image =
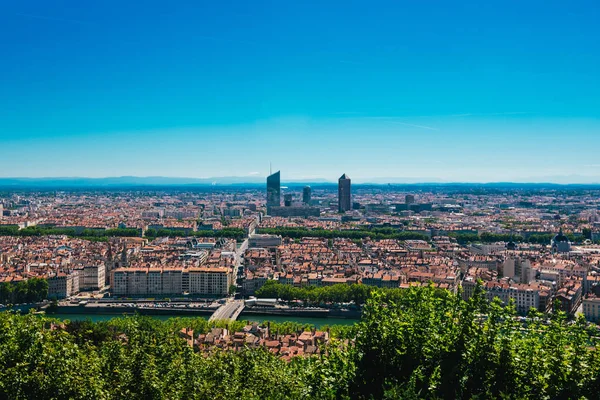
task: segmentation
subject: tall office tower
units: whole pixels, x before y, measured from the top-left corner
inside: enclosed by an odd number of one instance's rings
[[[338,184],[338,200],[339,212],[343,212],[351,210],[352,205],[351,200],[351,181],[349,177],[344,173],[339,179]]]
[[[303,189],[303,195],[302,200],[304,204],[309,205],[311,202],[311,187],[309,186],[305,186]]]
[[[267,177],[267,214],[269,214],[270,208],[274,206],[280,206],[280,200],[281,202],[280,196],[281,192],[280,185],[280,171],[277,172]]]
[[[287,207],[291,207],[292,205],[293,199],[293,195],[291,194],[285,194],[284,197],[284,206]]]
[[[407,204],[407,205],[415,203],[415,196],[413,195],[406,195],[405,198],[405,204]]]

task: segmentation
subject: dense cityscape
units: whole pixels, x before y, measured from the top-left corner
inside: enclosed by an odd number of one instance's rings
[[[432,284],[469,298],[479,281],[489,300],[499,297],[505,305],[512,299],[522,316],[532,308],[549,313],[555,305],[570,315],[583,314],[588,321],[596,322],[600,316],[600,247],[598,243],[600,223],[598,189],[572,188],[488,188],[476,186],[426,188],[408,191],[401,186],[353,187],[347,174],[340,176],[337,193],[328,186],[281,187],[279,171],[267,177],[266,192],[255,187],[180,191],[110,192],[7,192],[2,199],[0,254],[3,303],[20,303],[15,286],[34,278],[45,279],[49,286],[45,299],[66,300],[73,298],[109,299],[130,298],[209,298],[217,300],[235,296],[238,301],[255,296],[268,280],[300,288],[339,285],[364,285],[382,288],[400,288]]]

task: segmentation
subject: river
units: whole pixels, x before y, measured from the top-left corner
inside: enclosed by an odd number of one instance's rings
[[[325,325],[352,325],[358,322],[358,320],[354,319],[307,317],[277,316],[246,316],[242,315],[238,320],[247,320],[260,322],[267,321],[271,321],[280,323],[290,321],[305,324],[313,324],[317,329]],[[122,316],[123,315],[91,314],[79,314],[58,313],[54,314],[48,314],[49,317],[65,320],[69,320],[73,321],[78,320],[105,321]],[[182,317],[177,315],[152,315],[150,318],[161,320],[166,320],[173,318]],[[192,318],[206,318],[197,316]]]

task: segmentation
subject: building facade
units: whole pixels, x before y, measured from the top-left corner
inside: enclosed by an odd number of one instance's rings
[[[305,218],[312,217],[320,217],[320,207],[296,206],[283,207],[279,206],[272,206],[269,211],[269,215],[276,217],[301,217]]]
[[[187,270],[172,268],[120,268],[113,271],[113,282],[112,291],[114,296],[146,296],[169,295],[180,295],[187,292],[191,295],[224,296],[228,294],[229,288],[234,282],[233,271],[229,268],[221,267],[211,268],[201,267]]]
[[[600,321],[600,297],[590,294],[583,301],[583,313],[587,321],[594,322],[596,323]]]
[[[305,186],[303,189],[303,191],[302,202],[306,205],[310,205],[312,198],[311,187],[309,186]]]
[[[280,175],[280,171],[277,172],[267,177],[267,215],[272,207],[276,207],[280,206],[281,200]]]
[[[80,290],[97,290],[103,288],[105,284],[105,279],[106,267],[104,263],[100,263],[96,265],[88,265],[83,268],[82,273],[83,279],[80,279]]]
[[[349,177],[344,173],[338,180],[338,208],[339,212],[345,212],[351,210],[352,206],[351,197],[351,181]]]
[[[249,248],[260,248],[275,247],[280,246],[282,242],[282,238],[280,235],[258,234],[254,234],[249,237],[249,242],[248,244]]]
[[[228,295],[229,287],[234,283],[233,276],[230,269],[221,267],[212,267],[214,268],[203,267],[203,268],[189,269],[189,295],[196,295],[219,296],[224,296]]]
[[[62,272],[48,278],[48,298],[64,299],[76,294],[79,292],[79,276],[78,271],[73,271],[68,273]]]

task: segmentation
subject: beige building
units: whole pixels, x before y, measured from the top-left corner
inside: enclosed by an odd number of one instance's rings
[[[543,270],[545,274],[551,273],[558,274],[558,279],[557,284],[560,288],[564,283],[564,282],[572,278],[582,279],[585,287],[585,283],[587,276],[588,269],[582,266],[570,263],[562,262],[559,261],[557,262],[546,263],[538,267],[538,270]]]
[[[91,265],[85,266],[81,272],[82,279],[80,281],[80,286],[81,290],[97,290],[103,288],[105,285],[105,279],[106,267],[104,263],[100,263],[96,265]]]
[[[227,295],[230,285],[234,283],[233,270],[225,267],[211,268],[202,267],[187,270],[172,268],[151,268],[147,269],[139,268],[118,268],[112,272],[112,293],[117,296],[135,296],[178,295],[188,292],[192,295],[216,295],[223,296]]]
[[[596,323],[600,321],[600,298],[592,294],[590,294],[583,299],[583,313],[587,321],[594,322]]]
[[[76,294],[79,292],[79,276],[78,271],[73,271],[68,273],[62,272],[48,278],[48,297],[51,298],[62,299],[67,298]]]
[[[196,294],[207,295],[227,295],[230,287],[233,283],[233,275],[231,269],[223,267],[214,267],[212,268],[205,267],[201,268],[189,269],[189,293],[192,295]]]
[[[142,296],[148,294],[148,270],[140,268],[119,268],[112,271],[113,279],[112,278],[113,285],[111,289],[113,294],[117,296]]]
[[[183,283],[183,270],[175,268],[170,269],[164,268],[162,271],[162,294],[178,294],[186,292]]]
[[[528,284],[535,279],[535,270],[533,269],[530,260],[511,257],[508,257],[505,261],[503,265],[503,276],[513,279],[519,282],[524,284]]]

